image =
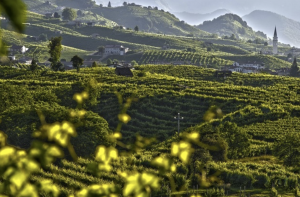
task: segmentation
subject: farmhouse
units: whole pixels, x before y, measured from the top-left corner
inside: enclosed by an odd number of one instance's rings
[[[123,47],[125,46],[119,45],[106,45],[105,48],[105,52],[103,52],[107,55],[125,55],[128,51],[130,49]]]
[[[265,69],[265,67],[263,63],[259,63],[255,62],[252,63],[248,62],[246,63],[242,63],[234,62],[233,65],[227,65],[222,68],[222,70],[227,71],[237,72],[244,73],[258,73],[264,69]]]
[[[275,69],[275,71],[276,71],[278,75],[283,76],[289,76],[290,74],[290,68],[281,68],[279,69]]]
[[[77,26],[82,26],[83,24],[83,22],[79,20],[75,20],[77,21],[70,21],[67,23],[68,25]]]
[[[16,45],[12,45],[9,49],[10,52],[17,52],[26,53],[24,52],[28,51],[28,47],[27,49],[24,45],[22,46]]]
[[[54,17],[54,13],[46,13],[45,16],[47,18],[53,18]]]
[[[19,63],[27,65],[30,65],[32,61],[32,58],[28,57],[21,57],[18,61]]]
[[[17,58],[13,55],[9,56],[6,57],[8,57],[10,61],[15,61],[16,59]]]

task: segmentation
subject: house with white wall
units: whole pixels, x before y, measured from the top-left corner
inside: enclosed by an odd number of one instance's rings
[[[104,54],[107,55],[124,55],[128,52],[129,48],[125,48],[123,45],[106,45],[105,48]]]

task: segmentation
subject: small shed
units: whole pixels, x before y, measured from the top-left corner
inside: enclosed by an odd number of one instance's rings
[[[131,68],[125,67],[117,67],[115,70],[116,75],[120,76],[133,77],[133,74],[131,70],[129,69]]]
[[[46,13],[45,16],[47,18],[53,18],[54,17],[54,13]]]

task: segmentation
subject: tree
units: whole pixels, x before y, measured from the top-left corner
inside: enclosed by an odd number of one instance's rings
[[[230,37],[231,40],[236,40],[236,35],[234,34],[233,33]]]
[[[134,29],[137,33],[139,31],[139,27],[137,26],[136,25]]]
[[[247,156],[247,152],[248,152],[250,147],[250,143],[249,139],[251,138],[246,132],[241,130],[235,123],[232,123],[227,121],[223,124],[219,125],[218,130],[220,134],[226,141],[229,147],[228,154],[228,158],[235,159]]]
[[[60,62],[56,62],[55,64],[51,64],[52,66],[52,70],[57,71],[65,71],[65,69],[64,64],[63,64]]]
[[[264,42],[264,46],[268,46],[268,42]]]
[[[57,71],[59,69],[56,69],[56,64],[57,64],[59,60],[61,55],[62,46],[61,44],[62,38],[61,36],[59,37],[54,37],[53,39],[53,37],[49,40],[49,44],[48,45],[50,57],[49,62],[50,60],[51,64],[52,69]]]
[[[294,60],[290,70],[290,76],[296,77],[299,76],[299,68],[298,67],[296,58],[294,58]]]
[[[128,5],[127,2],[123,2],[123,6],[127,6]]]
[[[73,63],[73,67],[77,69],[77,72],[81,71],[80,70],[80,66],[84,65],[83,64],[83,59],[76,55],[72,57],[70,61]]]
[[[54,18],[61,18],[61,17],[56,11],[54,14]]]
[[[134,60],[132,60],[131,63],[132,66],[138,66],[138,63]]]
[[[274,143],[274,152],[276,156],[283,160],[284,164],[288,166],[292,166],[299,165],[300,161],[300,148],[299,144],[300,138],[300,134],[296,132],[287,132],[281,139]]]
[[[112,8],[111,3],[109,0],[108,7],[111,8],[111,6]]]
[[[115,59],[113,59],[113,63],[116,64],[120,63],[119,62],[119,60]]]
[[[107,61],[107,65],[109,65],[113,64],[113,61],[109,58]]]
[[[98,67],[97,63],[95,61],[92,63],[92,67]]]
[[[47,41],[48,39],[47,34],[42,33],[42,34],[39,35],[38,40],[41,41]]]
[[[98,52],[102,54],[105,52],[105,47],[104,46],[100,46],[99,48],[98,46]]]
[[[73,20],[77,18],[77,13],[74,9],[70,8],[65,8],[62,13],[63,19],[66,20],[72,21]]]
[[[33,58],[30,66],[30,70],[33,72],[37,69],[38,65],[37,66],[37,61]]]
[[[77,12],[77,16],[78,16],[82,17],[82,13],[83,14],[81,10],[79,9]]]

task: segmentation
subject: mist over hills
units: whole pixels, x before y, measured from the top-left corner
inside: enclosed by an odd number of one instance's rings
[[[272,12],[259,10],[256,10],[245,16],[243,18],[248,24],[256,30],[258,30],[262,31],[268,35],[268,37],[272,38],[274,33],[274,29],[276,25],[277,31],[279,39],[279,42],[282,42],[290,44],[295,46],[300,47],[300,22],[293,20],[281,15]]]
[[[227,13],[231,13],[232,12],[226,9],[218,9],[213,12],[204,14],[196,13],[190,13],[185,11],[183,12],[178,12],[174,13],[179,19],[183,20],[189,24],[194,25],[198,25],[204,22],[204,21],[211,20]]]

